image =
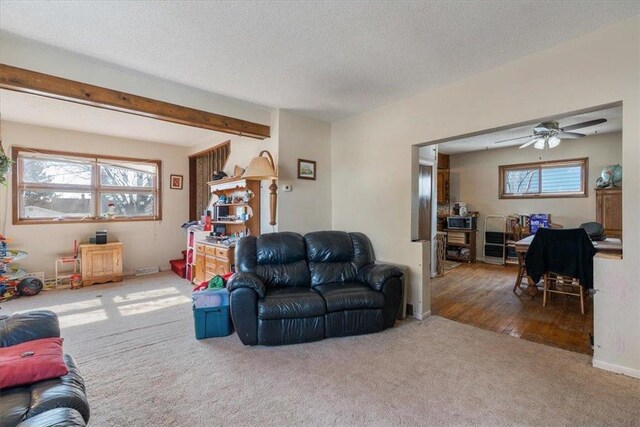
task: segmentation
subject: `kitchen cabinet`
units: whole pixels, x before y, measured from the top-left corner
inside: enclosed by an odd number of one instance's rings
[[[437,204],[444,204],[449,203],[449,170],[443,170],[439,169],[437,176]]]

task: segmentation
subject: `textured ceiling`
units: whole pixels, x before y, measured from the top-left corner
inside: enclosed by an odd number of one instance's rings
[[[135,115],[124,113],[33,95],[4,90],[0,90],[0,113],[3,120],[99,134],[131,139],[141,140],[186,146],[191,146],[208,143],[212,145],[231,139],[232,135],[162,121]]]
[[[533,127],[539,122],[533,122],[525,125],[503,130],[450,141],[439,145],[439,152],[446,154],[457,154],[469,152],[510,147],[517,147],[530,140],[527,138],[495,144],[498,141],[502,141],[513,138],[517,138],[533,134]],[[558,121],[560,128],[596,119],[604,118],[608,122],[593,126],[572,131],[586,135],[603,134],[614,132],[620,132],[622,129],[622,107],[615,107],[602,110],[588,112],[561,118],[545,120],[546,121]],[[578,144],[581,139],[565,141],[571,143],[575,140]],[[420,149],[428,149],[428,147],[424,147]],[[529,148],[533,151],[533,146]]]
[[[4,33],[24,37],[141,72],[265,106],[292,109],[304,114],[331,121],[368,110],[419,91],[464,78],[640,13],[640,1],[515,1],[363,2],[331,1],[304,2],[104,1],[19,1],[3,0],[0,4],[0,28]]]

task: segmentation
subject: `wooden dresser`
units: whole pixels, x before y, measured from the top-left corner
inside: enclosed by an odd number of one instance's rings
[[[216,275],[223,275],[232,271],[232,267],[235,263],[234,258],[235,245],[229,247],[202,242],[198,242],[196,245],[195,268],[195,276],[194,281],[198,283],[209,280]]]
[[[79,245],[81,261],[82,282],[83,286],[87,286],[99,283],[114,282],[118,282],[122,281],[123,275],[123,244],[120,242],[113,242],[104,244],[96,244],[84,243]]]
[[[605,233],[608,237],[622,238],[622,187],[611,187],[613,188],[596,189],[596,221],[603,225]]]

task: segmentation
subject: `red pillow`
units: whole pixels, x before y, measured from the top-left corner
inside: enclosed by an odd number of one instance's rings
[[[12,346],[0,348],[0,389],[30,384],[44,380],[64,376],[69,372],[63,358],[62,338],[46,338],[26,342]]]

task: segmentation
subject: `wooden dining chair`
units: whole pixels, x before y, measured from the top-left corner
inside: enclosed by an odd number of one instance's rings
[[[577,296],[580,298],[581,312],[584,316],[585,312],[585,305],[586,293],[579,279],[559,275],[552,272],[546,272],[543,277],[543,307],[546,307],[547,298],[550,298],[552,293],[562,294],[572,296]],[[576,287],[579,290],[575,291]]]
[[[524,290],[521,286],[522,281],[526,276],[525,253],[517,253],[518,261],[518,273],[516,281],[513,290],[514,293],[517,293],[517,289]],[[523,239],[523,227],[519,224],[515,224],[512,228],[513,242],[513,246],[515,250],[515,242]]]

